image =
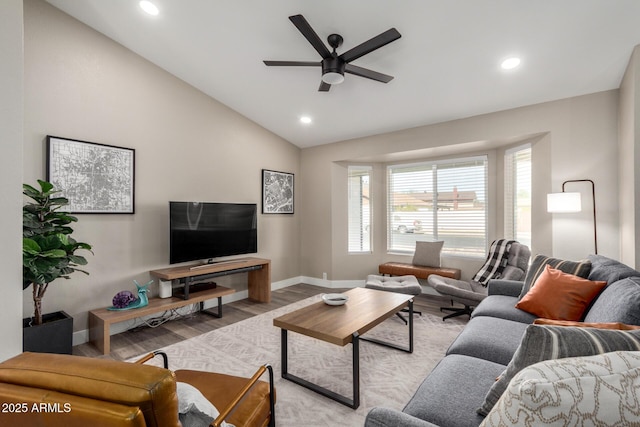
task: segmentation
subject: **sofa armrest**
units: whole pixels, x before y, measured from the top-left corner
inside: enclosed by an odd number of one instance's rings
[[[499,279],[491,279],[488,284],[488,295],[500,295],[518,297],[521,293],[524,282],[520,281],[509,280]]]
[[[438,426],[429,422],[420,419],[399,411],[391,409],[379,407],[374,407],[367,415],[365,422],[365,427],[395,427],[399,426],[408,427],[438,427]]]

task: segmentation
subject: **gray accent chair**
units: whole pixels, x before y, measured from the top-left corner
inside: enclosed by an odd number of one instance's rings
[[[443,320],[453,317],[464,315],[470,315],[474,308],[483,300],[487,297],[489,288],[476,281],[466,281],[449,278],[431,274],[428,278],[428,284],[440,294],[450,297],[453,304],[455,302],[462,304],[465,308],[447,307],[441,307],[441,311],[452,311],[452,313],[443,317]],[[507,264],[499,277],[495,277],[495,279],[520,281],[524,279],[527,270],[531,252],[527,246],[515,241],[510,247],[508,257]]]

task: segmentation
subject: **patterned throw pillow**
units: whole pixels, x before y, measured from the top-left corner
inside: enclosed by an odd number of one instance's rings
[[[549,265],[553,268],[569,274],[575,275],[582,278],[588,278],[592,264],[588,260],[578,261],[568,261],[537,254],[527,271],[522,290],[519,297],[520,301],[534,284],[537,279],[544,270],[545,266]]]
[[[492,386],[486,396],[483,404],[478,410],[479,414],[484,415],[488,414],[506,389],[512,378],[525,367],[544,360],[593,355],[616,351],[640,351],[640,330],[627,331],[559,326],[529,325],[526,330],[521,342],[508,366],[500,377]]]
[[[625,426],[640,425],[640,403],[637,391],[640,387],[640,352],[613,352],[596,356],[569,358],[545,361],[528,367],[515,376],[494,408],[480,426],[499,426],[503,427],[529,425],[541,426],[552,425],[566,425],[581,426],[588,425]]]

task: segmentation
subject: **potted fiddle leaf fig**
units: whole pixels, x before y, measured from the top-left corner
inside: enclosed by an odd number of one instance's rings
[[[39,189],[23,183],[23,194],[32,200],[23,206],[23,290],[32,285],[34,316],[23,320],[23,350],[28,351],[59,352],[70,353],[74,320],[63,311],[49,315],[42,315],[42,300],[51,283],[60,278],[69,279],[69,275],[77,271],[87,274],[89,273],[77,267],[88,264],[86,258],[75,253],[79,250],[91,250],[91,246],[86,243],[78,242],[71,237],[73,230],[69,225],[77,221],[76,217],[64,212],[63,208],[68,205],[68,199],[56,196],[60,191],[54,189],[53,184],[38,179]],[[70,328],[67,320],[63,339],[49,329],[54,326],[45,328],[41,327],[49,324],[48,320],[66,318],[70,319]],[[48,350],[43,340],[47,340],[58,349]],[[44,336],[37,336],[37,329],[43,330]],[[28,342],[32,334],[36,334],[32,343]],[[65,343],[55,342],[61,340]]]

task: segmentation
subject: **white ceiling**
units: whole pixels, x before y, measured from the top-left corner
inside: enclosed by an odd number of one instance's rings
[[[137,0],[47,0],[50,3],[92,27],[297,146],[306,147],[487,113],[526,105],[618,88],[634,46],[640,43],[640,0],[322,0],[154,0],[161,13],[152,18],[140,10]],[[324,41],[330,33],[339,33],[345,38],[339,54],[394,26],[403,37],[357,60],[352,63],[396,77],[387,85],[348,74],[344,83],[333,86],[329,92],[317,92],[321,74],[320,67],[266,67],[263,59],[313,61],[321,58],[287,17],[301,13]],[[515,70],[501,71],[500,60],[512,55],[520,56],[523,64]],[[314,121],[308,126],[298,122],[301,115],[310,115]]]

